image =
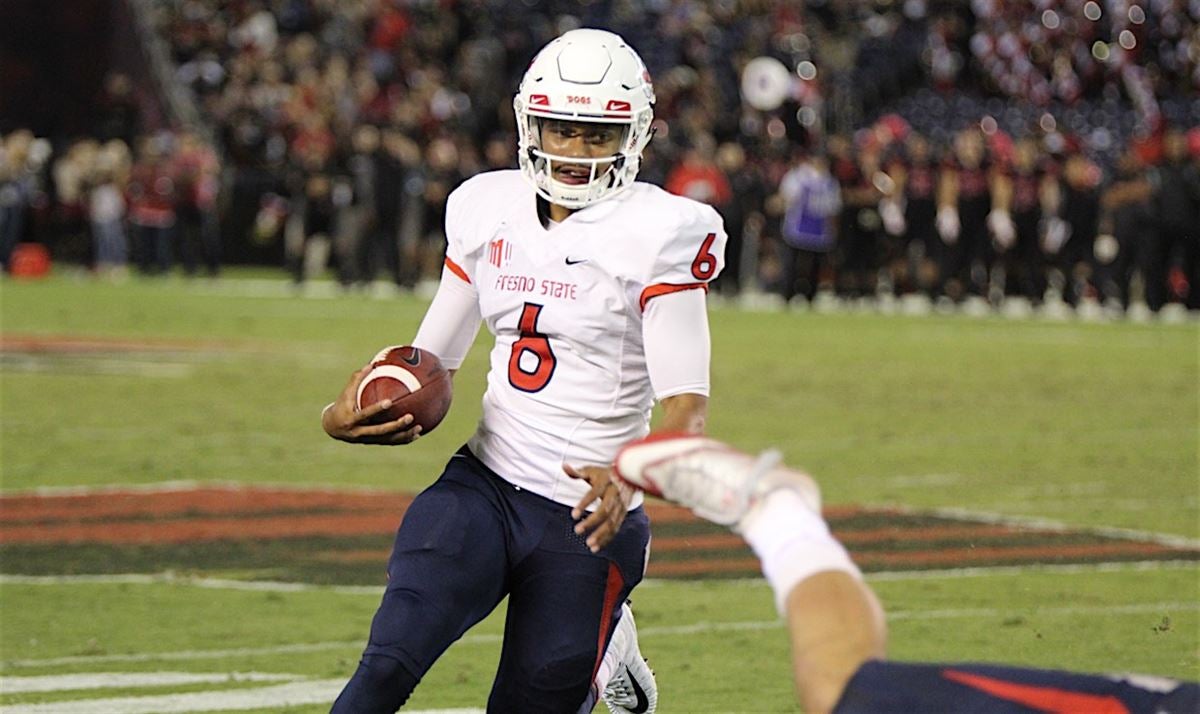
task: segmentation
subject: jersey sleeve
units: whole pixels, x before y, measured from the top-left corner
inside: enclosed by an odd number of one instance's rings
[[[435,353],[448,369],[458,369],[473,343],[482,321],[475,279],[478,250],[474,247],[479,241],[480,231],[485,227],[481,221],[477,203],[482,181],[478,176],[467,181],[451,192],[447,200],[445,227],[447,246],[440,284],[414,339],[413,345]]]
[[[436,354],[447,369],[459,369],[474,341],[482,321],[479,305],[478,294],[473,285],[465,283],[446,265],[439,287],[422,321],[412,344]]]
[[[640,305],[643,311],[650,300],[657,296],[683,290],[701,289],[706,291],[710,282],[719,275],[725,264],[724,254],[727,238],[721,217],[712,207],[689,200],[678,213],[680,219],[669,231],[669,235],[662,241],[640,297]]]
[[[706,299],[699,291],[679,291],[651,301],[646,309],[643,324],[643,337],[647,368],[655,398],[659,400],[685,393],[709,396],[709,374],[711,351]]]
[[[447,245],[444,263],[445,271],[451,275],[470,285],[474,285],[474,265],[470,258],[471,252],[468,247],[471,234],[475,228],[469,208],[471,203],[470,195],[474,186],[474,182],[468,181],[451,192],[447,199],[445,225]]]

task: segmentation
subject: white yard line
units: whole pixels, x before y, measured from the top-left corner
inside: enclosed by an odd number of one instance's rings
[[[1032,608],[979,608],[895,611],[886,614],[889,621],[911,621],[953,619],[978,619],[993,618],[1018,614],[1034,617],[1050,617],[1084,615],[1115,615],[1166,614],[1183,611],[1200,611],[1200,602],[1172,601],[1120,605],[1080,607],[1076,606]]]
[[[153,378],[166,378],[179,379],[191,376],[194,371],[192,364],[160,360],[103,358],[91,356],[65,356],[55,355],[50,357],[9,354],[0,359],[0,369],[10,372],[47,373],[77,375],[82,374],[110,376],[114,375]]]
[[[366,642],[360,641],[302,643],[250,648],[238,648],[203,650],[187,650],[151,653],[114,654],[110,655],[83,655],[36,659],[14,660],[0,663],[1,667],[32,667],[132,662],[171,661],[186,661],[318,652],[323,651],[344,649],[348,650],[361,649]]]
[[[1173,601],[1110,606],[1039,608],[1030,610],[1024,609],[975,608],[927,610],[889,611],[886,616],[889,621],[912,621],[958,619],[980,619],[1010,616],[1016,613],[1034,617],[1048,616],[1154,614],[1200,610],[1200,603]],[[677,636],[753,630],[785,629],[782,619],[765,621],[699,622],[686,625],[639,628],[639,637]]]
[[[176,493],[194,490],[226,490],[240,492],[313,492],[326,494],[377,495],[391,496],[404,495],[399,492],[380,488],[325,484],[269,483],[265,482],[251,483],[227,480],[200,481],[192,480],[173,480],[141,484],[120,484],[85,486],[49,486],[1,491],[0,497],[57,496],[73,497],[94,495],[107,496],[127,494],[142,495],[162,493]]]
[[[131,696],[34,704],[20,704],[0,707],[1,714],[184,714],[192,712],[228,711],[260,708],[271,709],[310,704],[327,704],[333,701],[346,682],[343,678],[297,682],[265,687],[219,691],[207,691],[165,695]]]
[[[1200,602],[1176,601],[1157,602],[1104,606],[1075,606],[1028,608],[973,608],[930,610],[901,610],[888,612],[888,619],[892,621],[908,621],[1000,618],[1017,614],[1034,617],[1049,617],[1087,615],[1167,614],[1184,611],[1200,611]],[[2,663],[2,667],[41,667],[83,664],[98,664],[122,662],[179,661],[221,659],[233,657],[263,656],[342,649],[357,651],[365,644],[360,641],[341,641],[213,650],[196,650],[118,655],[103,655],[14,660]],[[639,636],[653,638],[754,630],[783,629],[782,620],[767,620],[720,622],[703,621],[682,625],[639,628]],[[467,634],[459,642],[468,645],[495,645],[503,641],[500,634]]]
[[[205,683],[267,682],[287,682],[305,679],[302,675],[250,672],[236,673],[146,672],[142,673],[109,672],[77,674],[34,676],[0,676],[0,693],[5,694],[66,691],[107,688],[127,688],[183,685]]]
[[[153,574],[132,573],[128,574],[66,575],[49,575],[45,576],[0,574],[0,585],[24,585],[129,584],[150,585],[161,584],[223,590],[271,592],[328,592],[337,594],[366,595],[380,596],[385,585],[381,582],[379,586],[336,586],[289,582],[237,580],[216,578],[178,576],[171,572]]]
[[[1128,572],[1144,572],[1200,569],[1200,561],[1179,560],[1175,561],[1152,561],[1139,561],[1065,564],[1034,564],[1019,566],[968,567],[942,570],[883,571],[864,574],[868,581],[897,581],[950,579],[980,577],[1009,576],[1032,573],[1061,575]]]
[[[206,712],[262,709],[313,704],[327,705],[333,701],[345,683],[344,678],[292,682],[273,686],[160,695],[129,696],[0,706],[0,714],[188,714],[194,712]],[[485,710],[459,708],[417,711],[410,714],[483,714]],[[64,686],[56,690],[36,690],[28,689],[20,691],[63,691],[77,689],[69,680],[87,675],[57,677],[64,680]],[[222,674],[209,678],[191,681],[237,681]],[[276,679],[297,679],[297,675],[275,675]],[[113,674],[108,676],[129,678],[139,676],[135,674]],[[5,689],[4,694],[18,691]],[[141,686],[153,686],[150,681]]]
[[[92,584],[165,584],[222,590],[272,592],[324,592],[338,594],[380,596],[384,585],[344,586],[272,581],[252,581],[175,575],[170,571],[156,574],[36,575],[0,574],[0,585],[29,585],[42,586]],[[972,567],[934,570],[882,571],[866,573],[865,578],[870,581],[938,580],[977,577],[1008,576],[1028,573],[1073,574],[1162,571],[1200,569],[1200,561],[1151,560],[1123,562]],[[768,587],[762,578],[683,580],[650,578],[642,582],[639,588],[676,587],[710,587],[715,583],[745,587]]]
[[[916,515],[931,515],[989,524],[1057,531],[1067,531],[1080,532],[1184,548],[1200,548],[1200,540],[1172,534],[1167,534],[1115,527],[1095,526],[1076,526],[1060,521],[1033,517],[1015,516],[1006,514],[958,508],[915,508],[904,506],[883,506]]]

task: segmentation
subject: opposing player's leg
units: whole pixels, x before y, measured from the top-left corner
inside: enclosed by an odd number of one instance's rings
[[[969,712],[984,714],[1030,714],[1036,712],[1054,712],[1060,714],[1194,714],[1200,710],[1200,686],[1165,678],[1131,675],[1099,675],[983,664],[936,664],[872,661],[864,664],[849,682],[833,714],[905,714],[916,711]]]
[[[505,594],[506,528],[500,516],[494,485],[471,457],[460,454],[451,460],[441,478],[422,493],[410,505],[401,524],[388,565],[388,584],[371,626],[369,642],[357,669],[333,706],[333,714],[390,714],[402,706],[427,670],[452,642],[495,608]]]
[[[743,535],[759,557],[766,576],[776,594],[777,608],[787,617],[791,636],[795,681],[807,712],[831,711],[846,683],[863,662],[883,656],[886,636],[881,606],[842,546],[833,537],[820,514],[820,492],[807,474],[781,466],[776,451],[753,457],[710,438],[689,436],[647,439],[621,451],[616,462],[617,475],[639,488],[686,506],[708,520],[728,525]]]
[[[1024,714],[1049,711],[1064,714],[1189,714],[1200,711],[1200,685],[1147,676],[1108,676],[992,665],[896,663],[882,660],[885,628],[879,603],[830,534],[819,514],[819,492],[806,474],[779,466],[777,454],[768,453],[756,458],[701,436],[651,439],[628,446],[617,458],[617,475],[633,485],[691,508],[697,514],[740,531],[761,559],[765,574],[787,619],[792,644],[795,680],[807,711],[840,714],[905,714],[916,711],[971,712],[977,714]]]
[[[655,677],[646,660],[641,654],[635,620],[629,603],[624,603],[621,608],[618,622],[596,676],[596,689],[603,692],[602,698],[612,714],[652,714],[656,711],[658,695]]]
[[[521,502],[526,514],[517,520],[541,524],[533,550],[516,560],[512,571],[504,641],[496,678],[488,704],[488,712],[554,713],[576,712],[596,704],[593,683],[623,605],[633,587],[642,579],[650,526],[642,508],[630,513],[614,540],[598,553],[591,553],[583,538],[574,533],[570,509],[526,493]],[[530,513],[534,510],[550,510],[550,515]]]

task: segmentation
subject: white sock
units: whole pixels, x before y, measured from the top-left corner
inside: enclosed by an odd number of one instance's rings
[[[786,597],[799,582],[819,572],[833,570],[847,572],[861,579],[861,573],[850,558],[843,545],[834,538],[822,516],[813,510],[795,490],[779,489],[769,493],[753,506],[739,524],[739,531],[760,559],[764,575],[772,587],[778,612],[784,615]]]

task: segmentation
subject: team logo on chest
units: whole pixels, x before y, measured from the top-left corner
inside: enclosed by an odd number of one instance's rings
[[[502,238],[497,238],[489,242],[488,251],[488,261],[494,266],[498,268],[504,267],[511,261],[513,248],[511,241],[507,241]]]

